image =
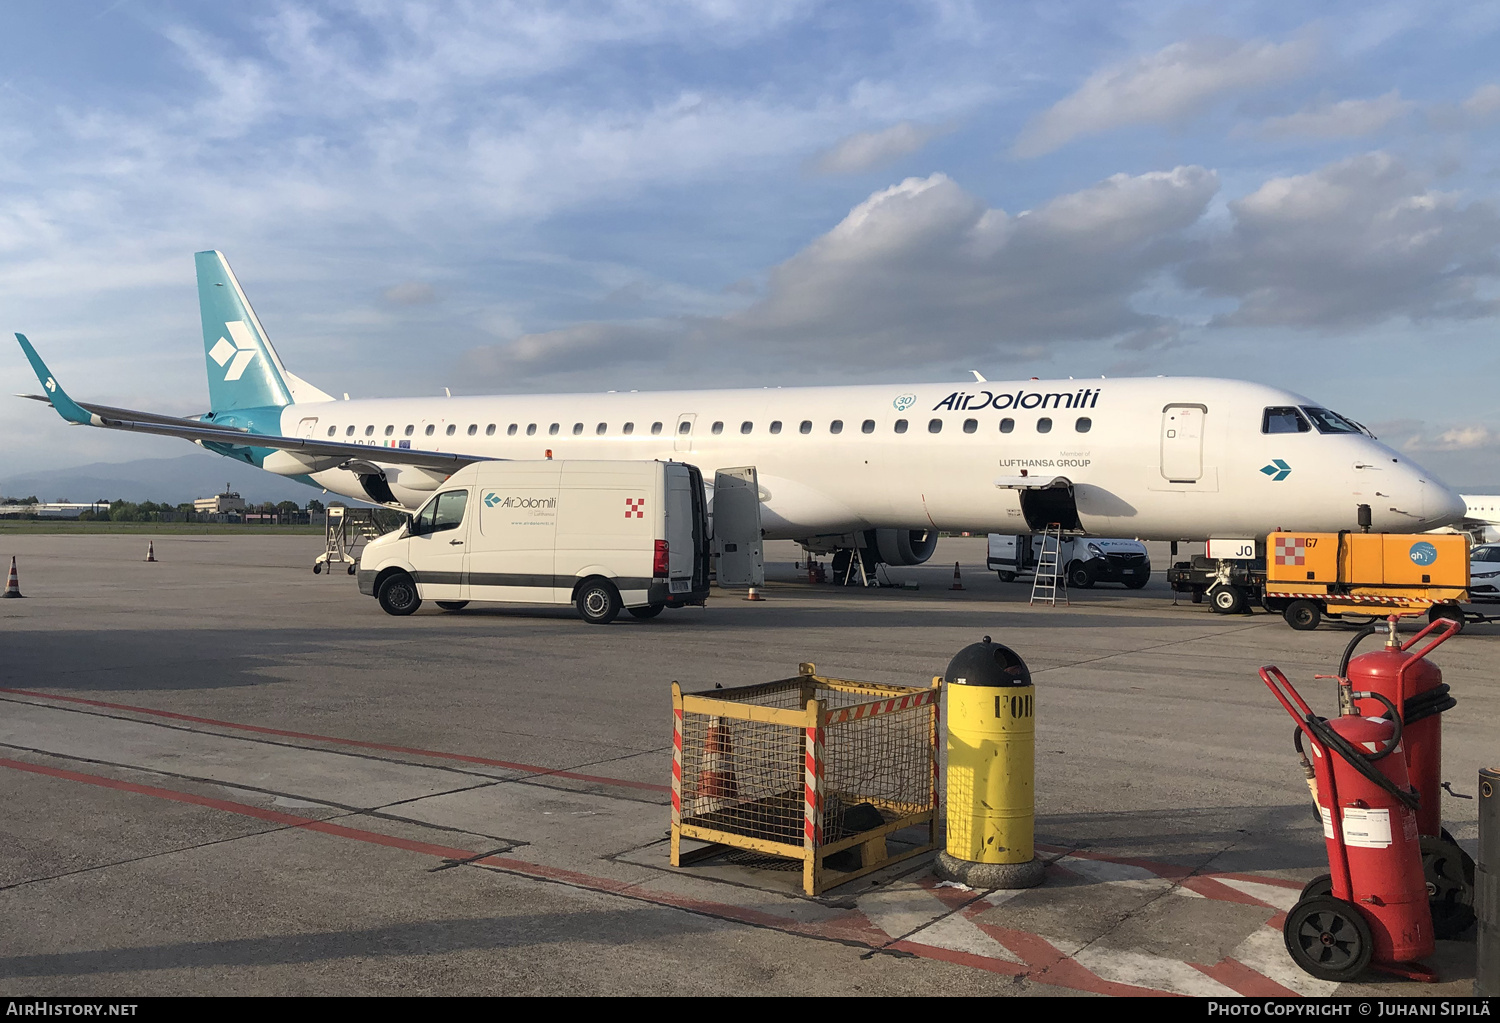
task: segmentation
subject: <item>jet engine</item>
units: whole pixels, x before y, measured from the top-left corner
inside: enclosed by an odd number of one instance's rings
[[[864,549],[873,549],[880,563],[902,566],[915,566],[927,562],[935,552],[938,538],[936,530],[917,530],[884,528],[866,531],[862,537]]]

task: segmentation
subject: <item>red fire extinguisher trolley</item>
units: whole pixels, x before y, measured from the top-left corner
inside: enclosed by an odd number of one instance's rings
[[[1286,918],[1283,930],[1287,950],[1299,967],[1315,977],[1340,982],[1354,979],[1369,966],[1412,979],[1435,980],[1431,970],[1415,962],[1433,954],[1434,937],[1420,854],[1416,813],[1420,800],[1410,786],[1401,744],[1403,727],[1393,702],[1378,693],[1340,688],[1341,715],[1328,721],[1315,715],[1276,666],[1260,668],[1260,677],[1294,719],[1311,752],[1317,801],[1322,820],[1330,874],[1309,884]],[[1369,699],[1385,705],[1387,717],[1365,717],[1357,711],[1358,704]]]
[[[1442,749],[1442,713],[1457,705],[1438,667],[1425,656],[1461,631],[1462,622],[1439,618],[1402,644],[1396,632],[1396,616],[1388,620],[1387,642],[1382,649],[1354,656],[1358,643],[1376,631],[1376,625],[1365,626],[1348,644],[1338,674],[1354,688],[1380,694],[1401,709],[1404,748],[1409,777],[1420,798],[1417,816],[1420,847],[1435,935],[1439,939],[1456,938],[1474,923],[1475,866],[1471,857],[1459,847],[1441,823]],[[1429,641],[1413,652],[1424,639]]]

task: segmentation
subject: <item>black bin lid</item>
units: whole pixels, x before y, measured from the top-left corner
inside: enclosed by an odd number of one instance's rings
[[[1004,645],[994,644],[988,635],[981,642],[969,645],[957,653],[949,663],[944,679],[946,684],[997,687],[1024,687],[1032,684],[1030,672],[1022,658],[1014,651]]]

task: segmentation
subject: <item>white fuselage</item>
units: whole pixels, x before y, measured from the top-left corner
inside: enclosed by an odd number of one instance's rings
[[[508,459],[673,459],[697,464],[709,480],[716,469],[754,465],[758,470],[766,537],[797,539],[884,527],[980,532],[1025,532],[1020,493],[995,482],[1020,475],[1064,477],[1073,484],[1080,524],[1088,534],[1147,539],[1203,539],[1212,536],[1256,537],[1279,528],[1320,531],[1357,528],[1357,505],[1369,504],[1374,530],[1410,532],[1444,524],[1463,515],[1459,497],[1401,454],[1360,433],[1262,433],[1266,407],[1316,405],[1291,391],[1211,377],[860,386],[361,400],[294,404],[283,411],[283,433],[371,445],[370,462],[380,466],[380,447],[397,446]],[[401,506],[417,508],[443,483],[441,474],[387,465],[387,483]],[[350,498],[369,499],[354,471],[332,468],[310,473],[319,485]],[[1198,410],[1186,437],[1173,428],[1172,405]]]

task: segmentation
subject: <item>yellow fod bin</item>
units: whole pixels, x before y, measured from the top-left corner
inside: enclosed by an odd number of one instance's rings
[[[1034,733],[1035,689],[1024,661],[1015,652],[986,638],[963,649],[950,661],[944,681],[947,703],[946,851],[939,853],[935,867],[941,876],[980,888],[1030,888],[1043,882],[1044,864],[1034,856]]]

